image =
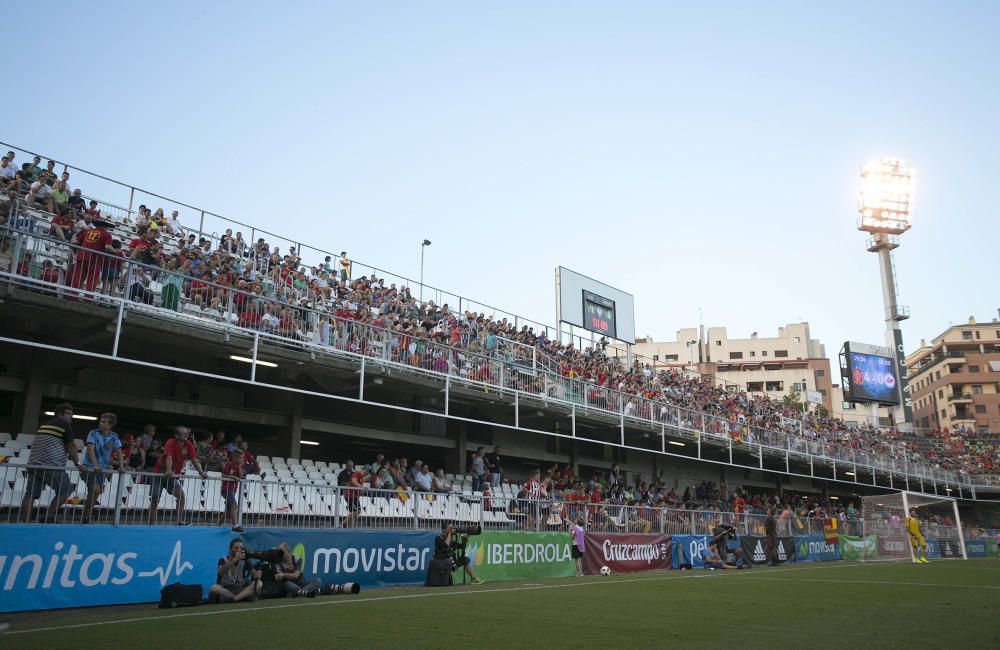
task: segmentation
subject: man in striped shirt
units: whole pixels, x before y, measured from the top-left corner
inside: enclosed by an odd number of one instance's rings
[[[73,485],[65,469],[67,456],[77,469],[81,469],[72,428],[73,407],[66,402],[53,407],[54,416],[40,426],[36,431],[29,458],[26,490],[21,503],[20,521],[27,522],[31,513],[34,500],[40,498],[46,485],[55,492],[48,506],[46,521],[51,522],[55,520],[58,509],[65,503],[73,491]]]

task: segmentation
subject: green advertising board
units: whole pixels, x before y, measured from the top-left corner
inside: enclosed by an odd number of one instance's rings
[[[477,576],[485,580],[507,580],[574,576],[576,572],[575,563],[571,556],[571,537],[569,533],[531,532],[483,532],[480,536],[469,537],[466,553],[474,567]]]
[[[986,557],[998,557],[998,543],[994,540],[988,539],[985,540],[986,550]]]
[[[878,557],[878,545],[876,535],[869,535],[862,537],[839,535],[841,557],[845,560],[851,560],[874,559]]]

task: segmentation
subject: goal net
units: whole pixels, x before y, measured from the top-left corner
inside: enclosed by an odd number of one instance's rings
[[[891,494],[862,497],[863,538],[857,542],[862,551],[857,554],[860,560],[917,560],[917,554],[906,527],[906,521],[912,508],[926,544],[926,557],[930,559],[967,559],[956,499],[911,492],[900,492]]]

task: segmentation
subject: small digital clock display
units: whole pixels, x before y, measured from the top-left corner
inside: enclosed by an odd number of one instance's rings
[[[609,299],[583,289],[583,320],[585,329],[611,338],[616,338],[615,313],[615,302]]]

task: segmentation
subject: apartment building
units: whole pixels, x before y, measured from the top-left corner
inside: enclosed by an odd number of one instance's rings
[[[922,339],[919,349],[908,355],[906,360],[914,412],[914,426],[918,428],[971,428],[981,431],[1000,431],[1000,320],[980,324],[971,316],[966,323],[949,327],[929,343]]]

